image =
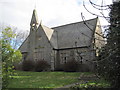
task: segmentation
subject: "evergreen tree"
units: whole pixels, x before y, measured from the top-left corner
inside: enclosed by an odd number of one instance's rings
[[[111,86],[113,87],[117,87],[120,88],[120,10],[119,12],[120,8],[120,2],[114,2],[110,7],[111,10],[109,16],[110,14],[110,26],[108,30],[107,39],[107,43],[104,48],[101,49],[100,54],[98,58],[98,70],[99,74],[103,76],[108,80],[111,82]]]
[[[119,12],[120,8],[120,2],[114,2],[112,6],[111,5],[110,20],[110,24],[111,24],[109,29],[108,38],[108,44],[106,44],[110,47],[108,48],[109,52],[110,52],[110,51],[114,53],[113,54],[113,55],[110,56],[109,59],[111,62],[113,68],[110,69],[110,77],[112,77],[112,84],[116,87],[120,87],[119,83],[120,85],[120,10]],[[111,54],[112,54],[111,52],[110,55]]]

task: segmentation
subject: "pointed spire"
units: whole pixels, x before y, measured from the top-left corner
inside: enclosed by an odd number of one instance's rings
[[[42,24],[42,20],[40,20],[40,26]]]
[[[34,8],[31,21],[30,25],[32,25],[30,26],[38,25],[38,19],[36,10]]]

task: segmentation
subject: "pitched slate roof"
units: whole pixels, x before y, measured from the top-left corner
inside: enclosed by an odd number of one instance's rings
[[[49,28],[41,24],[40,24],[45,33],[54,49],[63,49],[68,48],[83,47],[90,46],[92,38],[93,38],[93,34],[95,33],[95,30],[98,18],[93,18],[95,19],[92,19],[85,21],[88,25],[90,27],[88,28],[84,23],[82,20],[82,22],[78,22],[69,24],[56,27],[52,28]],[[27,52],[29,50],[27,50],[28,48],[27,47],[29,35],[20,47],[19,49],[23,52]],[[93,30],[92,32],[89,28],[91,28]]]
[[[89,46],[91,43],[92,38],[96,27],[97,19],[98,18],[96,18],[89,20],[85,21],[88,25],[93,31],[90,30],[84,23],[85,22],[80,22],[69,24],[56,27],[52,28],[53,29],[54,29],[53,35],[52,36],[50,40],[50,41],[55,49],[60,49],[69,48],[80,47]]]

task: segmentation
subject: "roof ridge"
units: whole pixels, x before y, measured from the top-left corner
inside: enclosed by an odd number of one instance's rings
[[[55,29],[56,28],[65,26],[75,24],[79,23],[83,23],[85,21],[78,21],[80,22],[75,22],[62,25],[53,27],[51,27],[51,29]],[[94,18],[90,19],[86,20],[86,21],[90,21],[98,18]]]
[[[44,28],[45,27],[54,31],[55,30],[45,25],[41,24]]]

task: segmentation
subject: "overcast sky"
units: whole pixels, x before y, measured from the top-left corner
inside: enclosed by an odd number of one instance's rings
[[[30,23],[32,15],[33,9],[36,9],[39,21],[39,23],[42,19],[42,24],[43,24],[49,27],[52,27],[66,24],[71,23],[77,22],[82,20],[81,18],[81,14],[82,12],[86,19],[88,19],[94,18],[96,17],[87,12],[83,6],[83,0],[0,0],[0,23],[10,25],[16,27],[20,30],[29,30],[30,26]],[[89,11],[99,14],[98,10],[97,10],[90,5],[89,0],[84,0],[85,2],[85,4]],[[107,5],[112,3],[112,0],[104,0],[103,4],[107,4]],[[91,0],[95,3],[100,5],[102,0]],[[107,23],[106,22],[105,20],[101,20],[101,22],[103,25]],[[103,12],[106,14],[107,14],[107,12]]]

